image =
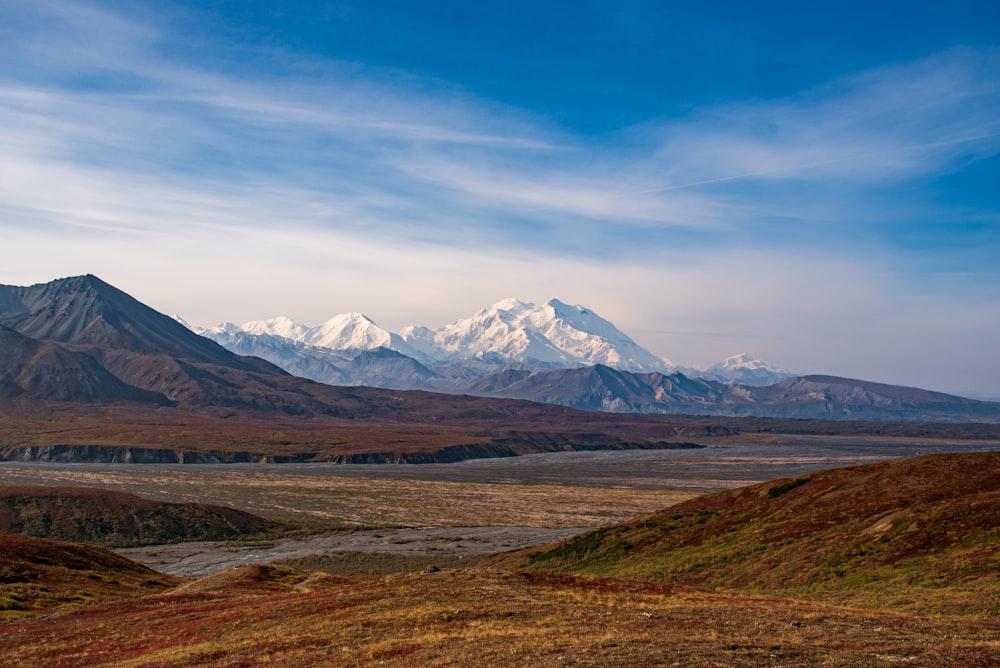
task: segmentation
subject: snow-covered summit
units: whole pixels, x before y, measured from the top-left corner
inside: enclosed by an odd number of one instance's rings
[[[540,306],[513,298],[508,298],[483,308],[471,317],[458,320],[437,330],[411,327],[401,331],[402,338],[413,346],[442,361],[481,358],[488,355],[497,355],[510,362],[569,366],[602,364],[629,371],[667,370],[668,365],[661,359],[644,349],[606,320],[582,306],[570,306],[554,298]]]
[[[698,375],[702,377],[729,383],[735,383],[759,386],[772,384],[795,375],[783,369],[773,366],[746,353],[742,353],[728,357],[713,365]]]
[[[228,323],[199,332],[224,344],[239,333],[265,338],[276,337],[315,347],[337,351],[387,348],[415,358],[424,363],[448,363],[472,360],[489,361],[490,366],[511,364],[530,367],[568,367],[600,364],[635,372],[668,371],[673,365],[643,348],[609,322],[587,308],[551,299],[540,306],[514,298],[508,298],[483,308],[470,317],[461,319],[437,329],[417,326],[406,327],[397,334],[385,330],[364,314],[355,312],[338,315],[315,327],[302,325],[286,317],[248,322],[238,326]]]
[[[681,372],[689,376],[749,385],[769,385],[794,375],[744,353],[729,357],[705,370],[680,367],[668,359],[655,356],[609,322],[588,308],[551,299],[540,305],[508,297],[485,307],[472,315],[436,329],[419,326],[406,327],[397,334],[387,331],[363,313],[355,312],[337,315],[318,326],[309,327],[284,316],[236,325],[229,323],[197,331],[231,349],[239,348],[242,354],[256,354],[269,359],[286,359],[292,350],[297,355],[322,357],[334,353],[369,351],[384,348],[403,354],[433,368],[457,365],[478,369],[477,374],[501,367],[511,366],[536,369],[601,365],[632,372]]]
[[[301,341],[310,328],[300,324],[285,316],[280,316],[268,320],[247,322],[241,325],[241,329],[246,332],[252,334],[267,334],[286,338],[297,341]]]
[[[243,332],[246,330],[243,327],[230,322],[225,322],[209,328],[194,327],[181,319],[182,324],[184,324],[190,329],[201,335],[209,338],[213,338],[217,335],[225,336]]]
[[[712,370],[734,370],[739,369],[752,370],[771,369],[767,363],[755,358],[751,355],[747,353],[742,353],[725,358],[708,369]]]
[[[315,347],[336,350],[374,350],[378,348],[389,348],[412,356],[414,352],[399,335],[390,332],[380,327],[370,318],[363,313],[353,312],[336,315],[318,326],[312,327],[300,324],[287,317],[281,316],[267,320],[247,322],[237,328],[229,323],[206,331],[211,337],[211,333],[232,334],[234,328],[251,335],[262,337],[276,337]]]
[[[301,340],[311,345],[338,350],[349,349],[370,350],[382,347],[391,347],[394,335],[379,326],[367,316],[358,312],[352,312],[335,316],[318,326],[307,330]]]

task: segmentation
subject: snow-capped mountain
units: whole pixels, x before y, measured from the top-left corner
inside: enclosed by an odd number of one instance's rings
[[[439,361],[458,361],[496,355],[506,361],[536,367],[589,366],[599,364],[630,371],[668,370],[668,363],[644,349],[606,320],[582,306],[571,306],[553,298],[540,306],[514,299],[505,299],[481,310],[471,317],[459,320],[438,330],[410,327],[401,332],[402,338],[414,348]]]
[[[753,386],[767,386],[794,376],[795,374],[768,364],[745,353],[741,353],[727,358],[711,366],[706,370],[692,374],[697,377],[728,383],[736,383]]]
[[[268,333],[259,321],[239,326],[227,323],[208,329],[195,330],[202,335],[213,340],[228,350],[239,355],[261,357],[294,375],[330,384],[343,385],[357,384],[338,366],[345,361],[333,351],[315,347],[277,334]],[[289,319],[276,318],[272,321],[284,320],[294,325]]]
[[[335,316],[317,327],[307,330],[299,340],[310,345],[335,350],[375,350],[379,348],[386,348],[410,355],[414,352],[399,335],[383,329],[367,316],[357,312],[353,312]]]
[[[295,341],[303,341],[310,330],[310,328],[283,316],[279,316],[268,320],[247,322],[238,328],[249,334],[259,335],[263,334],[281,337]]]
[[[553,299],[540,306],[514,299],[506,299],[481,310],[474,315],[435,330],[414,326],[405,328],[398,334],[388,332],[362,313],[350,313],[335,316],[319,326],[307,327],[284,317],[246,323],[239,327],[229,324],[199,331],[226,346],[238,331],[251,336],[280,338],[317,348],[336,351],[359,351],[385,348],[413,357],[423,363],[437,364],[476,360],[478,365],[497,366],[513,365],[532,368],[572,367],[600,364],[635,372],[667,371],[672,365],[640,346],[609,322],[583,306],[571,306]],[[244,335],[242,344],[247,351],[249,344]],[[273,344],[262,337],[261,346]]]
[[[395,388],[466,392],[486,376],[509,369],[532,371],[602,366],[633,373],[682,373],[691,378],[703,378],[720,382],[765,386],[793,375],[745,354],[730,357],[705,370],[679,367],[668,359],[657,357],[590,309],[552,299],[539,306],[512,298],[485,307],[473,315],[436,329],[419,326],[406,327],[397,334],[384,329],[360,312],[337,315],[313,328],[283,317],[234,325],[230,323],[196,331],[238,354],[259,356],[296,375],[331,384],[372,385]],[[392,351],[393,355],[366,355],[362,354]]]
[[[415,353],[398,334],[392,333],[380,327],[364,313],[353,312],[338,315],[315,327],[309,327],[298,323],[287,317],[281,316],[267,320],[247,322],[240,326],[236,326],[229,323],[202,331],[203,335],[215,338],[222,333],[231,334],[237,330],[250,335],[269,337],[276,337],[318,348],[340,351],[350,350],[354,351],[373,350],[380,348],[388,348],[411,356]]]

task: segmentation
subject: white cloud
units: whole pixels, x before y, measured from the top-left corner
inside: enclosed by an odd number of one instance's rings
[[[1000,103],[1000,84],[995,75],[1000,59],[998,53],[960,50],[908,65],[877,69],[785,99],[736,103],[702,112],[692,120],[668,125],[661,130],[665,140],[656,157],[664,169],[662,191],[743,179],[827,182],[834,180],[870,186],[874,182],[893,181],[938,170],[958,153],[980,153],[983,157],[1000,153],[1000,120],[995,111]]]

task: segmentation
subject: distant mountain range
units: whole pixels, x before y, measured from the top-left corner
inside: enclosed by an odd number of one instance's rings
[[[592,310],[552,299],[540,306],[507,298],[437,330],[413,326],[392,334],[361,313],[338,315],[316,327],[307,327],[284,317],[196,331],[236,353],[261,357],[296,375],[331,384],[356,385],[522,399],[557,404],[589,411],[892,421],[961,420],[995,420],[997,405],[921,390],[826,376],[796,376],[746,354],[734,355],[704,370],[683,367],[651,353]]]
[[[222,415],[232,410],[278,412],[291,416],[323,415],[349,419],[385,417],[406,421],[432,419],[528,419],[529,414],[563,420],[540,403],[509,403],[490,398],[521,399],[592,411],[729,416],[905,421],[1000,422],[1000,403],[976,401],[923,390],[824,376],[790,376],[744,355],[733,357],[693,378],[648,352],[591,310],[551,300],[540,307],[508,299],[438,330],[412,327],[391,335],[360,314],[341,315],[314,329],[283,319],[215,328],[202,336],[89,274],[26,287],[0,286],[0,410],[32,413],[54,403],[126,403],[181,408]],[[418,389],[476,396],[457,397],[406,391]],[[371,385],[389,389],[334,387],[330,385]],[[737,376],[742,382],[721,382]]]
[[[284,317],[235,325],[229,322],[212,328],[193,330],[240,354],[260,356],[295,374],[326,383],[461,392],[497,385],[486,377],[513,370],[538,371],[604,366],[632,373],[681,373],[690,377],[760,386],[772,384],[795,375],[744,354],[732,356],[704,370],[678,366],[668,359],[658,357],[591,310],[552,299],[540,306],[507,298],[470,316],[435,330],[420,326],[409,326],[397,333],[386,331],[361,312],[337,315],[317,327],[307,327]]]

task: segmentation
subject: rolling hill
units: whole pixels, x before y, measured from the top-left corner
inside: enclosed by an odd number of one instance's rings
[[[884,606],[888,601],[925,610],[995,612],[1000,595],[1000,452],[925,455],[913,459],[816,472],[800,478],[782,480],[706,495],[621,525],[592,531],[520,559],[525,568],[550,572],[584,574],[810,598],[839,599]]]
[[[103,548],[0,532],[0,619],[11,619],[73,609],[105,602],[164,592],[181,583],[181,579],[153,571]]]
[[[94,488],[25,486],[21,487],[0,487],[0,531],[58,540],[95,544],[110,548],[189,541],[225,540],[271,533],[281,529],[282,525],[236,509],[195,503],[168,503],[146,499],[127,493]]]

